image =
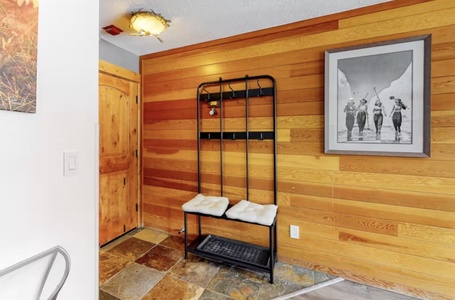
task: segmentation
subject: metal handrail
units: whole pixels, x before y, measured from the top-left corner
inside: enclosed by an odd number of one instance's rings
[[[65,261],[65,269],[62,277],[59,283],[55,289],[49,297],[48,300],[56,300],[59,293],[67,278],[70,270],[70,259],[69,255],[65,249],[60,246],[56,246],[54,247],[22,261],[15,264],[0,271],[0,277],[10,273],[17,270],[38,260],[48,256],[52,256],[48,264],[40,286],[38,294],[36,299],[39,300],[43,291],[45,284],[53,265],[58,253],[62,255]]]

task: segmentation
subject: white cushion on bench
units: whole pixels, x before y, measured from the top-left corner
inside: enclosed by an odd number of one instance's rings
[[[222,216],[226,210],[229,204],[228,198],[224,197],[209,196],[205,196],[199,193],[196,197],[182,205],[182,209],[186,212],[192,212],[210,215],[218,216]]]
[[[272,204],[268,205],[263,205],[255,203],[246,200],[242,200],[232,207],[226,212],[226,216],[231,219],[237,219],[248,222],[261,224],[270,226],[273,222],[277,212],[277,206]]]

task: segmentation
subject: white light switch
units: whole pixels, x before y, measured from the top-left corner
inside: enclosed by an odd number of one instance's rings
[[[68,159],[68,169],[71,171],[76,169],[75,161],[75,157],[73,156],[69,156]]]
[[[64,176],[76,175],[78,170],[79,160],[78,153],[76,152],[64,152]]]

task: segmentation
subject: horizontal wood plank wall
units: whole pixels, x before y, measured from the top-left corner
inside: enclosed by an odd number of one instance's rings
[[[143,179],[143,219],[146,226],[176,234],[183,226],[182,204],[195,196],[197,191],[196,138],[196,88],[201,82],[240,77],[267,74],[276,77],[278,89],[278,134],[279,260],[323,271],[361,282],[429,299],[454,299],[455,289],[455,4],[453,0],[418,1],[406,0],[392,2],[284,26],[142,57],[143,97],[142,167]],[[413,158],[336,155],[324,155],[324,50],[419,35],[432,34],[431,159]],[[263,203],[272,202],[271,159],[272,143],[255,141],[250,145],[251,161],[250,179],[251,198]],[[235,202],[240,200],[244,186],[244,144],[237,141],[225,141],[225,167],[230,171],[225,178],[225,192]],[[204,219],[204,232],[223,235],[262,244],[267,243],[267,231],[260,227]],[[202,142],[204,191],[216,193],[219,189],[218,144]],[[270,100],[252,99],[250,123],[253,129],[270,129]],[[225,126],[232,130],[242,130],[244,124],[241,100],[227,103]],[[219,119],[208,116],[208,108],[203,106],[203,128],[216,131]],[[289,228],[291,224],[300,226],[300,240],[289,239]],[[196,233],[195,219],[191,217],[188,231]]]

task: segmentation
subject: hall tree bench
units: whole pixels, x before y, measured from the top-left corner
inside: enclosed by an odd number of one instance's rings
[[[268,75],[263,75],[225,80],[221,78],[217,81],[201,83],[197,89],[197,133],[198,177],[198,195],[181,206],[184,212],[184,228],[185,260],[189,253],[205,258],[257,271],[269,273],[270,282],[274,283],[274,269],[277,259],[277,181],[276,177],[277,153],[276,128],[276,83],[274,78]],[[261,141],[265,143],[272,143],[273,154],[271,155],[273,162],[273,204],[259,204],[249,200],[249,150],[251,141]],[[244,142],[245,154],[245,191],[246,199],[237,200],[235,205],[228,198],[224,196],[224,179],[226,175],[223,171],[223,147],[226,140],[235,141],[240,143]],[[205,217],[249,224],[268,228],[268,247],[258,245],[216,235],[202,233],[202,217]],[[201,140],[208,142],[219,143],[219,183],[220,189],[219,196],[205,195],[201,193],[202,187],[201,154]],[[274,128],[269,131],[250,131],[249,118],[250,100],[254,96],[256,102],[260,99],[272,99],[270,117]],[[230,107],[225,107],[225,103],[234,100],[244,105],[245,131],[239,132],[225,131],[223,123],[225,114]],[[201,101],[206,102],[212,116],[219,114],[219,131],[201,131]],[[190,244],[188,238],[188,215],[197,215],[198,236]],[[243,84],[244,89],[234,90],[230,84]],[[211,93],[207,90],[216,88],[217,92]],[[265,81],[267,87],[261,88]]]

